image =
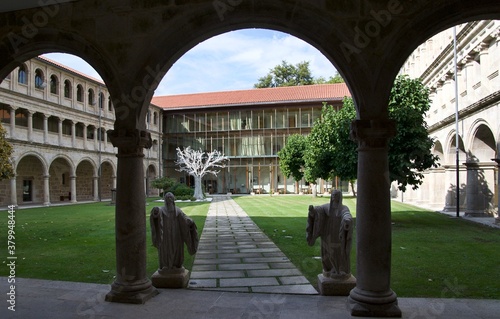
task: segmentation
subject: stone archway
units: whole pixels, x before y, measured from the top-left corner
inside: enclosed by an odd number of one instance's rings
[[[496,165],[494,161],[496,153],[496,142],[493,133],[486,124],[482,123],[475,128],[469,152],[467,154],[467,160],[465,164],[467,168],[467,195],[465,215],[472,217],[487,217],[492,214],[495,200],[494,196],[496,183],[495,175]]]
[[[45,189],[45,166],[38,156],[31,155],[26,155],[21,158],[18,163],[16,169],[16,187],[15,189],[17,202],[19,205],[28,204],[38,204],[46,202],[45,193],[49,191]]]
[[[147,167],[146,174],[146,182],[145,180],[146,188],[146,196],[158,196],[158,190],[152,187],[151,184],[153,180],[157,178],[157,174],[155,166],[151,164]]]
[[[76,195],[72,191],[71,183],[74,176],[73,169],[68,159],[62,157],[58,157],[50,163],[49,172],[49,184],[50,202],[55,203],[65,201],[72,201],[73,196]]]
[[[96,177],[94,164],[88,160],[82,160],[78,165],[76,169],[76,201],[90,201],[95,200],[95,196],[96,190],[94,181]]]
[[[114,168],[111,163],[106,161],[101,164],[100,173],[100,196],[101,200],[108,200],[112,199],[112,191],[115,187],[114,182],[115,175],[114,170]]]

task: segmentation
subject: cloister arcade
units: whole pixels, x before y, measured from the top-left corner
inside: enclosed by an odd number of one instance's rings
[[[403,1],[389,0],[341,1],[272,0],[266,1],[155,1],[108,0],[94,2],[84,1],[33,3],[32,8],[1,13],[0,40],[0,75],[2,79],[22,62],[46,52],[65,52],[80,56],[92,65],[102,77],[114,103],[116,117],[113,130],[107,132],[114,147],[118,147],[116,215],[116,257],[117,277],[106,297],[107,301],[143,303],[157,293],[146,274],[146,221],[144,217],[144,148],[152,147],[152,139],[146,128],[146,116],[151,99],[160,80],[177,59],[201,41],[230,30],[258,27],[274,29],[297,36],[317,48],[333,63],[348,85],[357,108],[357,120],[352,123],[352,135],[359,143],[357,216],[356,220],[357,286],[350,292],[349,305],[352,314],[358,316],[401,316],[396,294],[390,289],[391,267],[391,221],[387,142],[395,133],[394,123],[387,117],[387,104],[393,81],[407,58],[427,38],[458,23],[475,20],[500,18],[498,0]]]

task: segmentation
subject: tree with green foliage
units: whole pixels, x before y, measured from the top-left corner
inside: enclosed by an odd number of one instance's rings
[[[337,177],[347,181],[351,181],[351,187],[357,175],[357,167],[352,165],[353,162],[357,163],[357,147],[355,143],[350,140],[350,125],[356,114],[353,102],[351,98],[344,98],[344,106],[338,110],[324,102],[321,118],[317,119],[306,142],[307,148],[304,159],[305,163],[305,179],[312,182],[318,178],[328,180],[332,180]]]
[[[337,71],[335,75],[336,76],[329,76],[331,77],[327,80],[322,77],[316,78],[315,77],[314,84],[332,84],[341,83],[345,83],[344,79],[341,76]]]
[[[13,152],[13,149],[10,143],[8,143],[5,137],[6,131],[0,123],[0,180],[3,180],[11,178],[14,176],[14,171],[11,160],[11,156]]]
[[[258,79],[258,83],[254,84],[254,88],[266,88],[277,87],[290,86],[309,85],[314,84],[314,80],[309,67],[309,62],[304,61],[299,63],[295,65],[290,64],[284,61],[280,64],[271,69],[267,75]]]
[[[176,183],[175,179],[167,177],[161,177],[156,179],[151,182],[151,186],[154,188],[162,190],[163,194],[164,193],[174,186]]]
[[[279,165],[282,173],[287,177],[292,176],[296,183],[296,184],[303,178],[304,160],[304,153],[306,149],[306,143],[307,137],[303,135],[298,134],[294,134],[289,136],[284,147],[278,152],[279,161]]]
[[[434,142],[428,135],[424,115],[429,110],[430,102],[428,89],[417,79],[411,79],[406,76],[399,76],[396,80],[392,89],[388,106],[389,118],[396,122],[397,135],[389,142],[389,159],[390,181],[397,181],[399,190],[405,191],[408,184],[417,189],[422,182],[423,176],[422,172],[432,167],[437,167],[439,158],[430,152]],[[346,98],[342,109],[338,111],[329,106],[324,107],[321,119],[316,122],[308,139],[305,160],[306,169],[305,174],[306,179],[310,181],[320,177],[326,179],[337,176],[344,180],[351,180],[357,177],[357,144],[349,138],[350,132],[350,123],[357,118],[352,98]]]

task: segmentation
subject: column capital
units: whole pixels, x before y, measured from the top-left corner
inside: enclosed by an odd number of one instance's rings
[[[368,149],[378,149],[387,147],[389,139],[396,135],[396,125],[395,121],[387,119],[382,120],[354,120],[351,124],[351,138],[358,142],[359,150]]]
[[[144,130],[134,129],[130,130],[126,129],[119,129],[117,130],[109,130],[108,134],[114,147],[118,147],[118,157],[129,157],[144,156],[143,149],[146,148],[150,148],[152,144],[151,134]]]

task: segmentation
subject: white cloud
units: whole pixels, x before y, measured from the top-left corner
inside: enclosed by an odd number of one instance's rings
[[[300,39],[281,32],[258,29],[247,29],[227,33],[211,38],[201,43],[182,56],[169,70],[157,88],[155,95],[161,95],[187,93],[247,89],[252,88],[259,78],[267,74],[271,68],[279,64],[284,60],[293,65],[303,61],[309,61],[313,76],[327,78],[334,75],[336,71],[332,64],[316,49]],[[47,57],[91,76],[100,78],[96,71],[81,59],[65,54],[51,54]]]

